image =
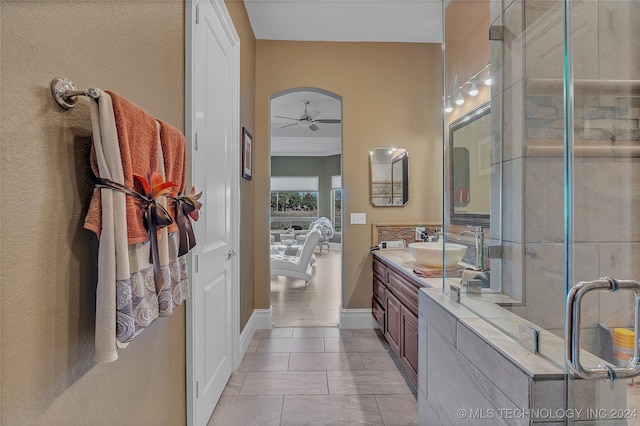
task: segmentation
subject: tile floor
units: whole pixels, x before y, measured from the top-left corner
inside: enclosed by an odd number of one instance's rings
[[[342,330],[336,327],[277,327],[270,330],[260,330],[256,332],[240,367],[231,377],[208,425],[234,426],[239,425],[349,425],[362,424],[395,426],[406,425],[417,425],[416,389],[406,376],[397,358],[377,330]]]

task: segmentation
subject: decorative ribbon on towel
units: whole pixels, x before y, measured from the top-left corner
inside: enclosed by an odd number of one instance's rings
[[[175,200],[175,219],[177,223],[179,231],[179,246],[178,257],[183,256],[196,245],[195,235],[193,229],[190,218],[192,218],[197,221],[199,217],[199,211],[203,204],[198,201],[202,194],[202,192],[195,194],[195,189],[193,186],[190,193],[183,196],[176,196],[172,194],[170,197]]]
[[[161,270],[158,248],[157,231],[173,223],[173,221],[165,208],[160,204],[156,202],[157,197],[168,194],[170,188],[177,186],[172,182],[164,182],[162,176],[155,172],[152,172],[151,181],[151,187],[144,177],[133,173],[133,175],[141,184],[146,194],[141,194],[123,185],[104,178],[97,178],[98,182],[96,186],[120,191],[137,199],[142,201],[144,212],[144,221],[145,227],[149,235],[151,245],[150,250],[150,258],[149,262],[153,265],[156,291],[156,295],[160,292],[164,285],[164,277]]]

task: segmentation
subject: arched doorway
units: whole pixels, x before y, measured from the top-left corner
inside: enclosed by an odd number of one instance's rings
[[[271,192],[270,229],[272,243],[271,254],[284,256],[298,255],[302,264],[302,274],[281,275],[278,266],[272,268],[271,285],[272,322],[276,326],[338,326],[342,287],[342,190],[341,186],[342,156],[342,97],[321,89],[304,87],[291,89],[272,95],[270,100]],[[314,248],[312,257],[307,261],[305,255],[305,234],[320,218],[326,218],[325,224],[330,225],[330,229],[323,227],[321,241]]]

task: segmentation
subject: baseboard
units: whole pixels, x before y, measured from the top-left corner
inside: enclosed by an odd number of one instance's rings
[[[330,250],[335,251],[341,251],[342,249],[342,243],[336,242],[329,242],[329,246]]]
[[[271,306],[267,309],[254,309],[252,316],[256,317],[255,318],[255,330],[262,329],[272,329],[272,319],[273,309]]]
[[[255,309],[240,335],[239,343],[240,349],[239,359],[241,360],[246,352],[250,343],[252,340],[256,330],[263,329],[272,329],[272,306],[268,309]]]
[[[341,306],[340,311],[340,328],[345,329],[372,329],[379,328],[372,314],[372,310],[370,308],[364,309],[343,309]]]

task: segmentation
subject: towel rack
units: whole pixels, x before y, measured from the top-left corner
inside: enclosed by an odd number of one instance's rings
[[[73,82],[71,80],[61,77],[57,77],[52,80],[51,87],[53,96],[57,103],[62,107],[67,110],[75,106],[77,102],[77,96],[87,96],[93,99],[96,99],[100,97],[100,89],[94,88],[90,88],[83,91],[77,89]]]

